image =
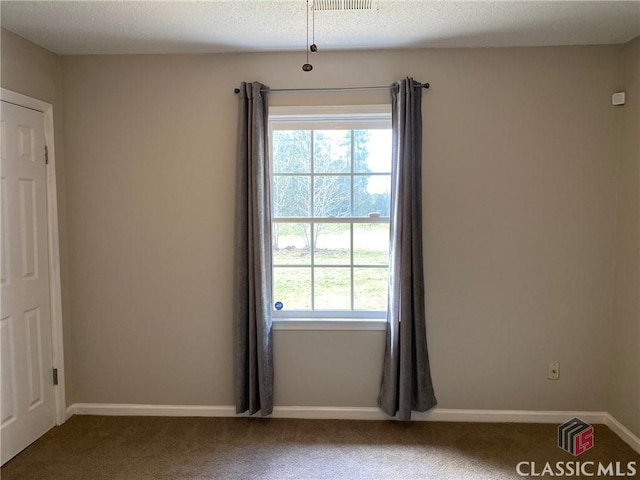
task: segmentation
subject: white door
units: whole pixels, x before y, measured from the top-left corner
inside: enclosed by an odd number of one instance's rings
[[[1,103],[0,170],[1,266],[0,349],[1,392],[0,396],[1,464],[5,463],[55,425],[55,404],[52,374],[52,351],[48,262],[45,147],[43,113],[4,102]]]

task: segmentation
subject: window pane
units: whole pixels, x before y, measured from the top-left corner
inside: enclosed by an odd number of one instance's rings
[[[273,179],[273,195],[274,217],[310,217],[310,176],[285,176],[275,175]]]
[[[354,268],[354,310],[380,311],[385,311],[387,307],[388,277],[388,268],[384,267],[376,268]]]
[[[310,245],[310,224],[306,223],[280,223],[274,222],[272,243],[273,247],[273,261],[274,265],[294,265],[298,264],[307,265],[311,265]]]
[[[271,141],[272,168],[273,246],[273,302],[283,302],[283,312],[298,310],[335,310],[348,312],[352,309],[368,311],[385,311],[387,304],[389,246],[389,224],[369,220],[371,214],[389,218],[390,209],[392,129],[366,128],[363,124],[349,123],[346,116],[345,121],[335,122],[336,129],[313,130],[312,124],[302,121],[286,130],[272,130]],[[354,216],[365,223],[338,223]],[[296,223],[283,222],[282,217],[293,217]]]
[[[273,273],[274,293],[273,298],[274,304],[279,301],[283,303],[283,310],[307,310],[311,309],[311,268],[303,267],[298,268],[282,267],[273,267]]]
[[[315,307],[318,310],[349,310],[351,306],[350,298],[351,294],[350,268],[338,268],[314,268],[314,277]]]
[[[327,264],[350,265],[350,224],[332,224],[322,223],[314,225],[315,234],[314,235],[316,241],[315,245],[314,258],[315,264]]]
[[[377,213],[384,217],[388,217],[390,210],[390,175],[359,175],[354,177],[354,216],[368,216],[372,213]]]
[[[345,217],[351,215],[351,187],[350,176],[335,176],[323,175],[314,177],[314,196],[313,200],[314,212],[314,216],[319,217]]]
[[[388,265],[389,259],[389,224],[385,223],[384,224],[377,223],[373,224],[354,224],[354,265]]]
[[[272,135],[273,167],[274,173],[310,173],[311,159],[311,131],[305,130],[298,130],[294,131],[284,130],[274,130]]]
[[[324,130],[320,131],[314,131],[314,173],[349,173],[351,170],[350,164],[351,160],[351,130]]]
[[[360,173],[391,173],[392,140],[392,129],[372,129],[370,130],[354,130],[354,171]]]

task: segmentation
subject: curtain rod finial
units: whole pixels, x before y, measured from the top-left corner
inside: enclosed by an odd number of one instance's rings
[[[430,84],[427,82],[428,83],[424,83],[423,87],[426,89],[429,89],[430,88]]]
[[[236,94],[240,93],[240,89],[239,88],[235,88],[234,91],[235,95]]]

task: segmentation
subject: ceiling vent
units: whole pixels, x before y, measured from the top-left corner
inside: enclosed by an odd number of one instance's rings
[[[355,10],[373,10],[375,5],[375,0],[313,0],[313,8],[317,11],[332,11]]]

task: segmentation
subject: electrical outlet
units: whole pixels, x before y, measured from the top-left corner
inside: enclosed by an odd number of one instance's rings
[[[548,380],[558,380],[559,378],[559,363],[555,362],[551,362],[553,363],[549,363],[548,368],[548,377],[547,375]]]

